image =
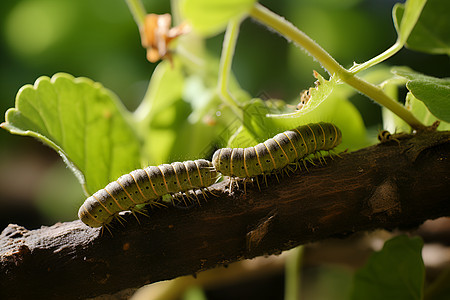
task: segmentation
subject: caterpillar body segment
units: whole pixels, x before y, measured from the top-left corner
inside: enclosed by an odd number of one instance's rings
[[[194,161],[176,162],[169,164],[164,164],[157,166],[150,166],[144,169],[135,170],[122,176],[115,181],[108,184],[105,188],[101,189],[88,198],[80,208],[78,214],[79,218],[87,225],[91,227],[100,227],[109,223],[122,211],[131,210],[137,205],[142,204],[158,205],[156,201],[164,195],[170,195],[208,187],[217,181],[218,175],[211,162],[203,159]]]
[[[329,151],[341,143],[342,137],[342,133],[334,124],[321,122],[304,125],[278,134],[272,138],[253,147],[243,148],[223,148],[216,151],[213,156],[212,163],[217,171],[226,176],[244,178],[252,178],[261,175],[275,173],[289,165],[295,163],[309,155],[321,151]]]

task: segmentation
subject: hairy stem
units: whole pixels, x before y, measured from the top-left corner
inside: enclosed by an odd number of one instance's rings
[[[345,82],[357,90],[361,92],[381,105],[385,107],[402,119],[409,125],[414,129],[420,131],[425,129],[425,125],[424,125],[408,110],[400,103],[396,101],[390,97],[379,87],[364,80],[359,77],[355,76],[350,76],[346,78],[340,78]]]
[[[359,72],[369,68],[375,65],[380,63],[385,60],[389,58],[399,51],[403,48],[403,45],[397,41],[396,43],[382,53],[371,59],[361,64],[356,64],[348,70],[353,74],[355,74]]]
[[[250,12],[250,16],[259,22],[269,27],[274,29],[287,39],[291,40],[302,47],[318,60],[321,64],[331,75],[334,73],[338,74],[342,72],[347,72],[347,70],[340,65],[335,59],[308,36],[292,24],[280,16],[269,10],[263,6],[257,3],[254,6]]]
[[[394,45],[393,45],[382,53],[373,58],[368,61],[361,64],[355,64],[349,71],[355,74],[372,66],[378,64],[394,55],[403,48],[409,37],[422,12],[423,8],[428,0],[418,0],[416,1],[406,1],[404,8],[404,12],[403,17],[399,20],[397,20],[396,12],[403,4],[398,3],[394,6],[393,13],[393,17],[396,27],[398,35],[397,40]],[[400,25],[396,22],[400,20]]]

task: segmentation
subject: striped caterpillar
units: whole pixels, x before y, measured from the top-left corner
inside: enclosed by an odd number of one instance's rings
[[[290,164],[294,163],[310,154],[312,154],[322,150],[329,151],[341,143],[342,135],[340,130],[334,124],[321,122],[300,126],[294,129],[280,133],[268,140],[253,147],[243,148],[223,148],[216,151],[213,156],[212,163],[217,171],[226,176],[244,178],[252,178],[261,175],[270,174],[279,170]]]
[[[216,182],[217,178],[217,173],[212,166],[211,162],[203,159],[193,161],[177,162],[170,164],[164,164],[157,166],[150,166],[144,169],[135,170],[128,174],[122,176],[115,181],[108,184],[105,188],[101,189],[88,198],[80,208],[78,214],[80,220],[90,227],[100,227],[109,223],[114,219],[120,211],[124,211],[132,209],[139,204],[157,204],[156,200],[163,196],[168,194],[172,195],[181,192],[185,192],[192,190],[206,188]]]

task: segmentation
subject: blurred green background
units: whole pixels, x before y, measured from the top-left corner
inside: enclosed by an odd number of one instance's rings
[[[67,72],[77,77],[84,76],[99,82],[116,93],[128,109],[135,110],[143,97],[149,80],[155,65],[145,60],[145,50],[141,47],[139,33],[132,17],[124,1],[52,0],[1,1],[0,51],[1,55],[0,82],[0,110],[3,114],[9,107],[13,107],[16,93],[24,84],[32,84],[41,75],[50,76],[58,72]],[[74,220],[79,206],[85,199],[78,182],[53,150],[30,138],[14,136],[1,129],[0,134],[0,229],[11,223],[20,224],[30,229],[60,221]],[[364,0],[285,0],[281,1],[261,1],[264,5],[284,16],[312,37],[342,64],[348,68],[354,61],[362,62],[385,50],[395,41],[395,32],[391,18],[391,8],[396,1]],[[324,71],[315,61],[302,50],[251,20],[246,20],[242,25],[233,65],[233,70],[242,87],[255,97],[263,95],[286,100],[295,104],[299,93],[313,84],[312,70]],[[386,63],[393,65],[406,64],[418,71],[440,77],[448,76],[448,57],[426,55],[404,49]],[[358,94],[352,100],[361,112],[367,127],[381,128],[380,108]],[[170,1],[144,1],[147,11],[155,13],[170,12]],[[219,57],[223,38],[222,34],[208,40],[207,45],[212,55]]]

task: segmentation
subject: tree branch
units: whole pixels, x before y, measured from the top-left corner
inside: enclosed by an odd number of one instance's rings
[[[104,294],[197,272],[240,260],[268,254],[277,254],[298,245],[331,237],[343,237],[358,231],[414,227],[429,219],[450,215],[450,132],[431,132],[414,136],[398,135],[395,140],[336,157],[323,166],[308,166],[309,172],[303,171],[280,178],[280,183],[274,178],[268,178],[268,188],[260,177],[261,192],[256,185],[247,184],[245,195],[242,184],[229,196],[227,188],[228,180],[214,186],[214,196],[210,195],[201,205],[183,209],[173,207],[149,210],[149,218],[140,218],[140,225],[130,213],[125,215],[126,227],[116,223],[112,231],[113,237],[107,231],[102,235],[100,230],[87,227],[78,220],[30,231],[17,225],[9,225],[0,236],[0,299],[39,297],[49,299],[76,299]]]

